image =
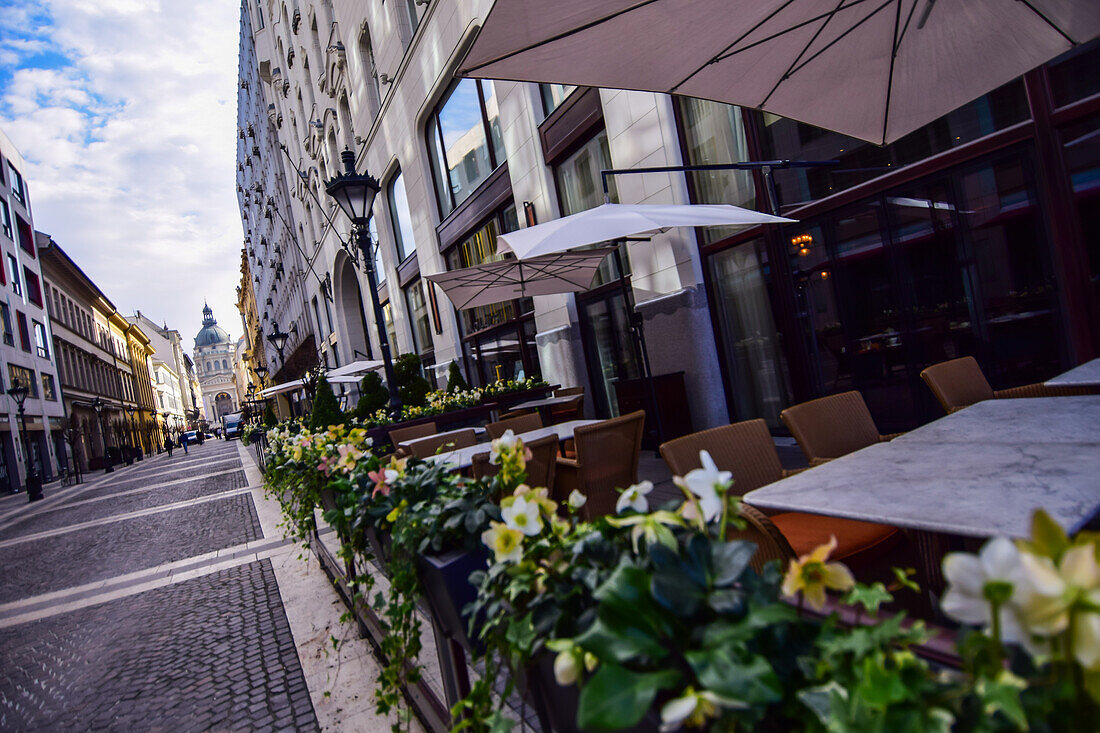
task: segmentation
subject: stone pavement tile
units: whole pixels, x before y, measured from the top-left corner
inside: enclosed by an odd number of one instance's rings
[[[318,730],[314,707],[290,691],[304,685],[301,666],[290,635],[271,564],[264,560],[99,605],[0,630],[0,658],[5,660],[5,674],[0,676],[0,730],[161,730],[165,731],[270,729],[279,724],[299,730]],[[278,677],[291,685],[271,681]]]
[[[0,539],[7,539],[103,518],[109,517],[242,488],[246,485],[243,470],[232,473],[196,479],[139,493],[107,498],[87,503],[79,503],[74,506],[62,505],[45,512],[28,517],[3,530]]]
[[[191,480],[204,475],[222,472],[241,468],[239,460],[235,458],[231,460],[219,460],[178,468],[174,467],[136,477],[126,477],[125,480],[106,482],[90,490],[68,498],[62,503],[69,503],[97,497],[108,496],[124,491],[173,482]]]
[[[260,537],[259,523],[249,493],[227,498],[75,531],[61,535],[23,542],[0,548],[0,566],[5,570],[0,576],[0,604],[124,574],[255,540]]]

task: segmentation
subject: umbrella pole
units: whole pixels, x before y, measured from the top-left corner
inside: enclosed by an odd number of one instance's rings
[[[614,249],[615,264],[618,270],[620,286],[632,335],[632,345],[641,363],[648,396],[652,408],[657,447],[655,453],[663,441],[664,434],[660,407],[658,403],[652,371],[650,363],[642,316],[636,311],[631,291],[626,282],[623,262],[620,250],[625,245],[625,241],[621,241]]]

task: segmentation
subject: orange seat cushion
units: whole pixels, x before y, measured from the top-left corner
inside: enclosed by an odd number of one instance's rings
[[[830,559],[842,560],[850,564],[858,564],[862,561],[876,559],[884,552],[893,547],[901,538],[900,530],[893,526],[805,513],[791,512],[770,516],[771,520],[787,539],[795,553],[800,556],[811,553],[817,546],[828,543],[830,536],[836,536],[838,545]]]

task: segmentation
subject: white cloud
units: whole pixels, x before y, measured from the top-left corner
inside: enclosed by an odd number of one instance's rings
[[[42,28],[34,5],[27,1],[4,9],[0,21],[24,30],[27,40],[0,46],[0,63],[14,68],[13,57],[23,58],[51,47],[71,60],[70,66],[15,69],[8,87],[0,91],[0,123],[29,162],[27,177],[36,228],[51,234],[124,312],[137,309],[180,330],[188,342],[200,326],[203,298],[208,298],[221,324],[236,336],[241,331],[234,304],[242,233],[235,193],[236,94],[239,5],[223,0],[42,0],[54,22]]]

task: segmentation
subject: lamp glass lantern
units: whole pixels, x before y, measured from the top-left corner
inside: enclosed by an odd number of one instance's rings
[[[370,215],[374,201],[380,190],[379,181],[368,174],[359,174],[354,171],[355,155],[347,148],[340,154],[345,170],[326,184],[326,191],[337,203],[345,215],[356,225],[364,225]]]
[[[29,393],[29,388],[20,383],[19,379],[16,378],[12,380],[12,386],[6,393],[15,400],[18,408],[22,409],[25,401]]]

